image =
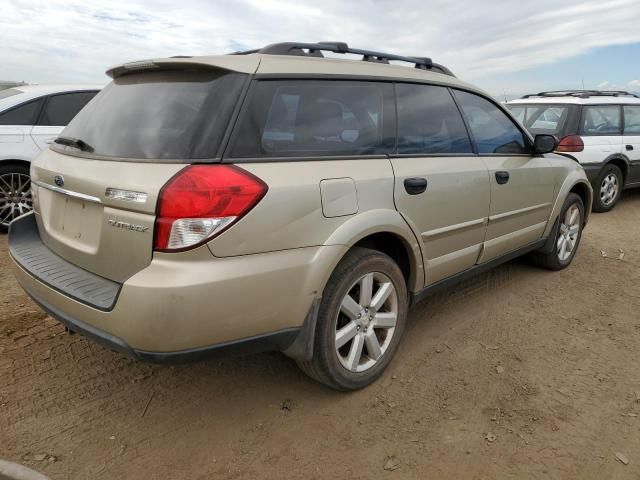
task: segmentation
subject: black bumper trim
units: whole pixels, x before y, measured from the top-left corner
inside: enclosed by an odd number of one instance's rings
[[[291,328],[199,348],[169,352],[153,352],[135,349],[129,346],[123,339],[71,317],[32,293],[24,284],[20,285],[42,309],[70,330],[82,335],[114,351],[128,355],[145,362],[154,363],[181,363],[197,361],[219,356],[236,356],[271,351],[280,351],[288,349],[299,334],[301,328]]]
[[[204,347],[173,352],[153,352],[138,350],[133,350],[134,355],[139,359],[146,362],[162,364],[167,363],[182,363],[191,362],[214,358],[220,356],[237,356],[250,355],[264,352],[279,351],[287,349],[299,334],[300,328],[291,328],[240,339]]]
[[[603,163],[596,163],[592,164],[581,164],[589,181],[594,187],[596,183],[604,164]]]

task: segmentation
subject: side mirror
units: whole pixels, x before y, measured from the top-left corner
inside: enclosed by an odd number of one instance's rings
[[[544,134],[540,134],[535,136],[533,149],[535,154],[543,154],[553,152],[557,147],[558,143],[558,139],[553,135]]]

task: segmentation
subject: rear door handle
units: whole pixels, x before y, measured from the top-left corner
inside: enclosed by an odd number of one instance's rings
[[[631,151],[634,150],[634,146],[632,145],[626,145],[626,149],[627,151]]]
[[[404,185],[406,192],[410,195],[415,195],[423,193],[426,190],[428,183],[427,179],[419,177],[415,177],[411,178],[406,178],[404,181]]]
[[[495,173],[495,177],[498,184],[506,184],[509,180],[510,176],[509,172],[505,171],[498,171],[496,172]]]

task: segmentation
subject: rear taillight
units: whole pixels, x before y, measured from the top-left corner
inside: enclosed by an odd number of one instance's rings
[[[584,143],[581,137],[577,135],[570,135],[564,137],[560,140],[556,149],[557,152],[582,152],[584,149]]]
[[[184,250],[195,247],[219,234],[251,210],[267,192],[267,185],[256,177],[244,170],[232,165],[191,165],[182,170],[163,187],[159,195],[155,229],[154,250],[167,252]]]

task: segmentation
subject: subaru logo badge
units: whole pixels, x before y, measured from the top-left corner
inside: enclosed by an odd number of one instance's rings
[[[64,179],[61,175],[57,175],[54,177],[54,181],[56,185],[60,187],[64,186]]]

